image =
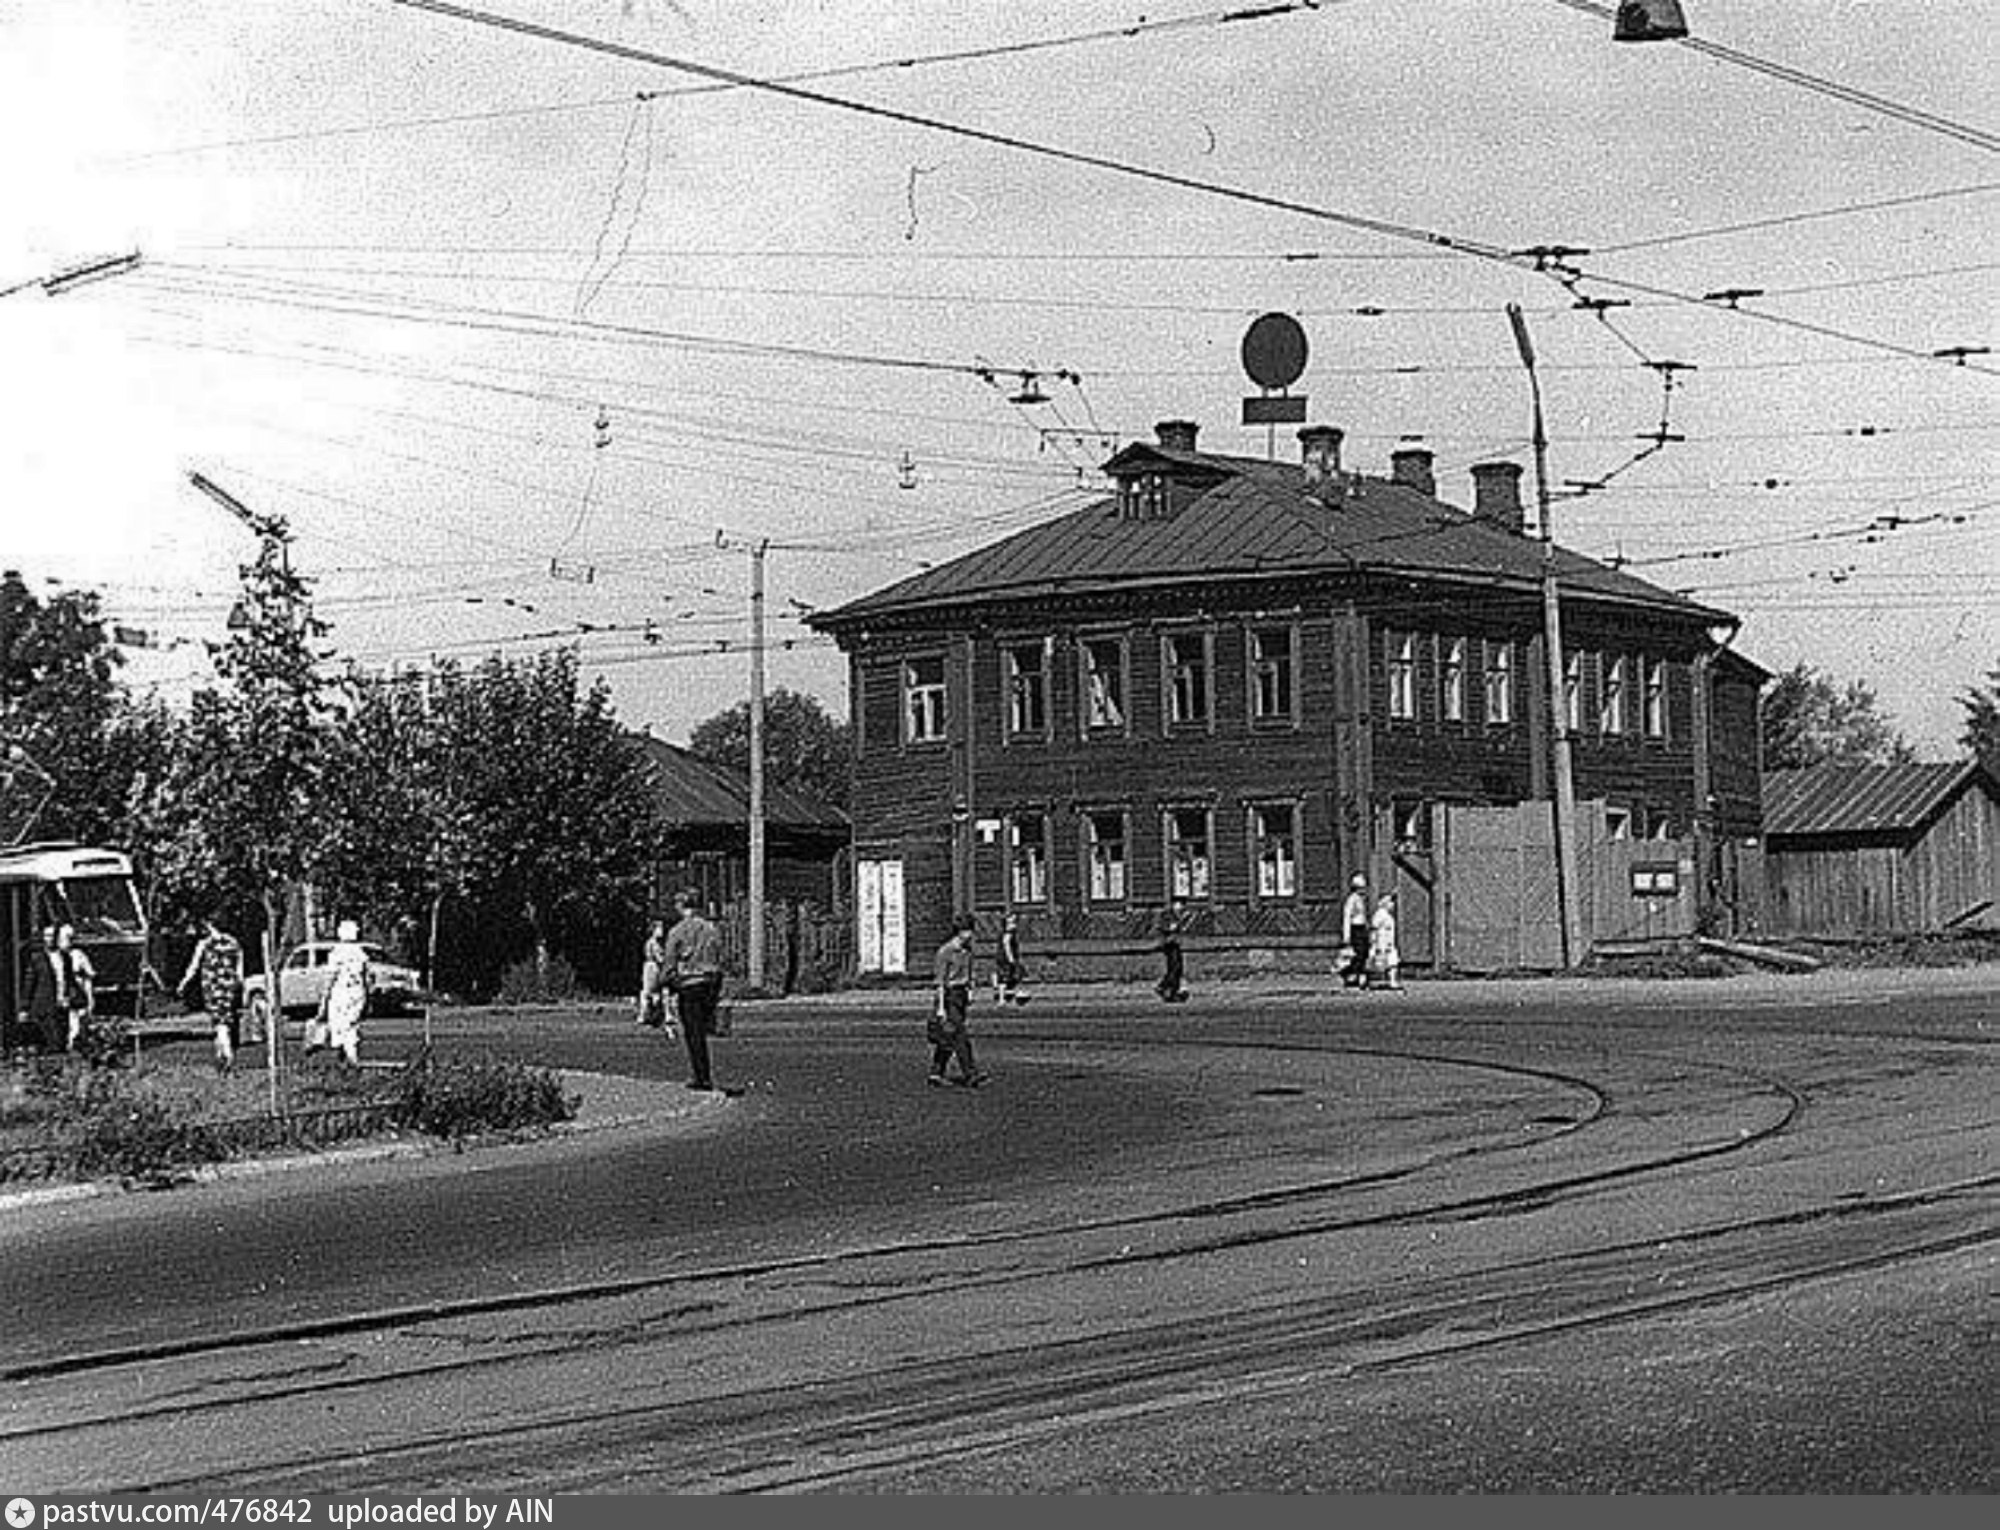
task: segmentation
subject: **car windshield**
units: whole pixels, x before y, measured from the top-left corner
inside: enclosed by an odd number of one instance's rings
[[[145,933],[145,922],[131,881],[124,876],[69,877],[60,884],[60,895],[71,922],[80,936],[139,936]]]

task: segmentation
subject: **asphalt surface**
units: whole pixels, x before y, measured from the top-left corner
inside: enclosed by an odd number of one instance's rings
[[[1571,1491],[1990,1491],[1996,1482],[1993,1197],[1994,971],[1976,969],[1653,982],[1419,983],[1406,996],[1341,994],[1282,977],[1207,988],[1171,1011],[1134,989],[1043,988],[1024,1009],[974,1011],[987,1090],[926,1090],[921,992],[860,993],[739,1007],[738,1034],[716,1045],[721,1097],[683,1090],[681,1055],[614,1009],[439,1014],[440,1046],[493,1049],[572,1070],[585,1104],[578,1130],[520,1146],[348,1152],[280,1170],[249,1166],[178,1191],[0,1201],[0,1283],[30,1295],[33,1318],[0,1340],[0,1371],[13,1377],[0,1458],[36,1481],[161,1486],[179,1479],[329,1490],[506,1483],[568,1491],[631,1489]],[[265,1463],[248,1440],[351,1406],[352,1460]],[[492,1418],[494,1431],[426,1447],[433,1418]],[[414,1042],[413,1028],[372,1025],[364,1046],[385,1056]],[[345,1376],[335,1394],[295,1382],[302,1359]],[[1552,1196],[1534,1187],[1609,1173],[1585,1192]]]

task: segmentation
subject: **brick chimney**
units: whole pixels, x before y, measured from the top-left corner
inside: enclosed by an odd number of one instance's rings
[[[1391,478],[1393,483],[1411,488],[1427,496],[1435,497],[1434,453],[1424,448],[1412,447],[1396,449],[1391,456]]]
[[[1193,453],[1197,450],[1196,440],[1199,427],[1196,422],[1185,420],[1158,421],[1156,428],[1157,443],[1160,448]]]
[[[1297,433],[1301,446],[1305,480],[1309,488],[1323,487],[1336,482],[1341,471],[1341,447],[1344,433],[1334,426],[1312,425],[1300,429]]]
[[[1475,493],[1474,516],[1519,535],[1526,535],[1525,514],[1520,491],[1521,465],[1510,462],[1492,462],[1474,465],[1471,469]]]

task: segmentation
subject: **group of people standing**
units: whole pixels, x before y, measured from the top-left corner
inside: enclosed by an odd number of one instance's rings
[[[1401,992],[1400,955],[1397,942],[1396,895],[1392,892],[1381,895],[1370,912],[1366,877],[1358,873],[1351,878],[1350,889],[1343,906],[1343,921],[1347,937],[1347,953],[1339,971],[1344,988],[1382,988]]]
[[[41,929],[40,944],[27,963],[20,1000],[19,1019],[23,1025],[39,1029],[50,1048],[76,1049],[95,1012],[95,973],[87,953],[76,945],[74,927],[67,923],[48,923]]]

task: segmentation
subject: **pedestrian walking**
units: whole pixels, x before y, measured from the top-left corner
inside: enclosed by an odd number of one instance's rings
[[[334,1048],[349,1067],[359,1067],[358,1047],[360,1030],[372,982],[367,954],[359,941],[359,926],[354,920],[341,920],[336,929],[337,938],[327,955],[328,986],[322,1004],[327,1044]]]
[[[973,948],[975,921],[969,912],[954,916],[952,934],[937,950],[935,961],[935,1005],[926,1031],[933,1051],[927,1083],[936,1088],[954,1082],[970,1089],[982,1086],[989,1077],[977,1067],[968,1024],[970,996],[973,976]],[[955,1080],[947,1076],[946,1068],[955,1055],[960,1069]]]
[[[75,945],[75,927],[65,922],[57,927],[56,946],[59,957],[67,968],[63,999],[66,1027],[66,1049],[74,1052],[94,1013],[94,968],[87,953]]]
[[[1397,939],[1396,895],[1392,892],[1382,896],[1377,904],[1370,923],[1369,986],[1401,991],[1400,975],[1400,957]]]
[[[1162,916],[1161,939],[1157,948],[1163,956],[1163,971],[1155,991],[1165,1003],[1185,1003],[1189,996],[1184,984],[1185,964],[1178,917],[1170,910]]]
[[[1366,985],[1371,941],[1371,918],[1366,893],[1367,881],[1365,875],[1356,872],[1350,880],[1350,890],[1344,902],[1342,919],[1348,945],[1340,971],[1344,987],[1358,988]]]
[[[1027,996],[1020,991],[1025,973],[1017,916],[1010,913],[1005,916],[995,955],[994,972],[995,995],[999,1002],[1019,1005],[1028,1002]]]
[[[176,989],[185,1001],[196,997],[209,1019],[213,1037],[215,1066],[223,1072],[231,1070],[238,1041],[244,985],[244,954],[240,943],[218,925],[212,917],[204,921],[203,930],[190,957],[188,966]]]
[[[666,935],[661,954],[665,985],[674,997],[690,1066],[687,1088],[699,1091],[713,1091],[708,1040],[715,1030],[722,983],[722,941],[719,929],[700,912],[701,900],[698,891],[688,887],[675,895],[676,922]]]
[[[641,979],[638,1001],[637,1024],[663,1030],[667,1021],[667,994],[666,922],[656,918],[651,922],[649,932],[644,944]]]

